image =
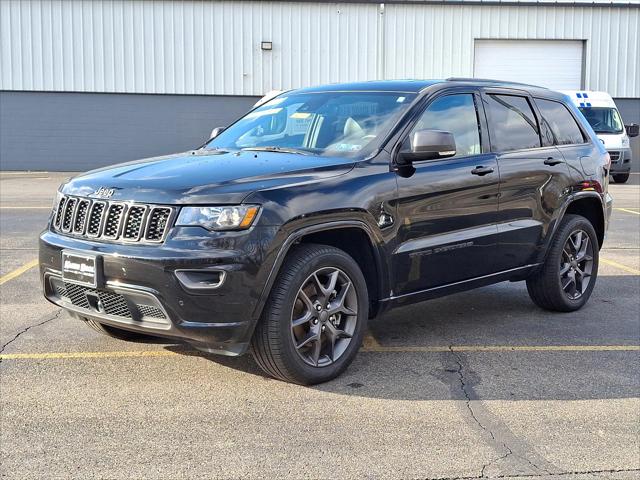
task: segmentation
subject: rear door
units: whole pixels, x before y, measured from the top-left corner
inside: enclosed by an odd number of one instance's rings
[[[572,180],[576,183],[591,175],[596,173],[594,169],[598,162],[598,158],[592,158],[593,152],[592,144],[588,140],[588,138],[571,112],[562,102],[553,99],[533,98],[538,110],[542,125],[543,137],[543,145],[556,145],[561,153],[567,165],[572,176]]]
[[[571,183],[569,170],[560,151],[551,143],[543,141],[543,129],[537,115],[533,99],[524,91],[506,89],[486,89],[482,95],[487,112],[491,142],[491,150],[497,154],[497,160],[500,171],[500,187],[498,213],[499,254],[498,270],[508,270],[536,263],[543,248],[545,238],[555,214],[561,206],[565,187]]]
[[[455,90],[451,88],[431,101],[409,133],[424,129],[446,130],[454,134],[457,154],[453,157],[414,163],[412,169],[398,171],[398,218],[401,223],[398,232],[398,244],[393,257],[395,295],[412,293],[494,272],[494,261],[497,250],[497,232],[496,221],[499,178],[496,157],[489,152],[488,137],[484,128],[484,117],[479,92],[474,89]]]

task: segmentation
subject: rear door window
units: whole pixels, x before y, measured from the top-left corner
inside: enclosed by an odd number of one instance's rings
[[[487,98],[489,111],[492,151],[502,152],[540,147],[541,143],[539,133],[539,129],[536,118],[527,98],[522,96],[489,94]]]
[[[545,145],[562,145],[579,144],[584,143],[585,140],[581,130],[576,121],[566,107],[561,103],[554,101],[542,99],[535,99],[535,102],[539,109],[542,117],[541,121],[545,124],[544,135],[544,139]]]

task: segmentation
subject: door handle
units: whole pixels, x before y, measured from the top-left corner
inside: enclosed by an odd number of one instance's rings
[[[554,166],[561,163],[564,163],[564,161],[556,159],[553,157],[548,157],[544,162],[545,165]]]
[[[483,176],[494,172],[494,169],[490,167],[478,166],[470,172],[474,175]]]

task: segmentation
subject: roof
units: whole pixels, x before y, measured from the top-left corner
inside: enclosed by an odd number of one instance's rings
[[[508,87],[530,90],[547,90],[546,88],[538,86],[514,82],[491,79],[463,78],[452,77],[444,80],[433,79],[427,80],[414,80],[410,79],[402,80],[380,80],[345,83],[336,83],[304,88],[294,90],[297,92],[303,93],[326,92],[351,91],[381,91],[409,93],[418,93],[426,88],[437,84],[448,83],[458,83],[487,86]]]
[[[577,107],[616,107],[615,103],[611,96],[607,92],[582,90],[574,90],[572,91],[563,91],[562,93],[566,94]]]
[[[382,91],[412,93],[417,93],[425,88],[438,83],[441,83],[445,80],[376,80],[370,81],[344,83],[335,83],[299,89],[295,92],[320,92],[343,91]]]

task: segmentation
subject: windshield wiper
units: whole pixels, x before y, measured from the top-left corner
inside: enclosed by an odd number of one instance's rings
[[[305,150],[288,147],[270,146],[263,146],[261,147],[248,147],[240,149],[243,151],[266,151],[271,152],[286,153],[307,155],[311,155],[311,153]]]

